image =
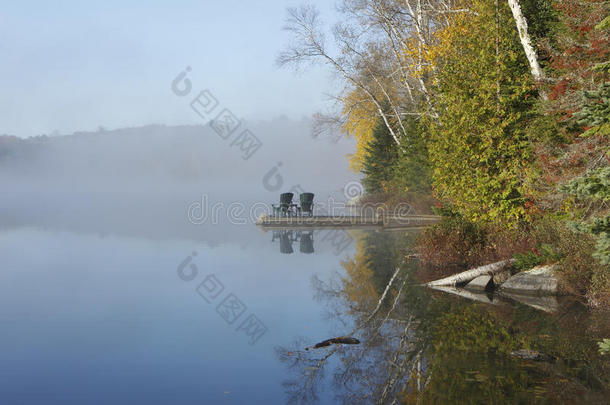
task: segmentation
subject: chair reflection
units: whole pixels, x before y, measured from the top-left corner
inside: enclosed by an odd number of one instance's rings
[[[292,246],[295,241],[299,240],[299,251],[304,254],[309,254],[314,253],[313,238],[313,231],[277,230],[279,231],[273,231],[272,242],[279,240],[280,249],[280,253],[285,254],[292,254],[294,251]]]
[[[299,232],[300,240],[300,252],[305,254],[309,254],[314,253],[313,238],[313,231],[308,231],[306,232]]]

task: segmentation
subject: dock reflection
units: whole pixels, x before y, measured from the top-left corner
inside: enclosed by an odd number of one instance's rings
[[[299,253],[310,254],[314,253],[314,243],[313,230],[308,231],[286,230],[275,230],[272,234],[272,242],[279,241],[280,253],[285,254],[290,254],[294,253],[293,244],[294,242],[299,241]]]

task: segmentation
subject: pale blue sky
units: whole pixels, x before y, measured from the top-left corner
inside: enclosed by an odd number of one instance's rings
[[[0,7],[0,53],[3,59],[0,65],[0,134],[27,136],[52,133],[55,129],[64,134],[79,130],[94,130],[100,125],[111,128],[151,124],[193,124],[202,122],[188,107],[188,101],[176,97],[170,90],[171,80],[188,65],[192,67],[191,78],[194,90],[209,88],[218,98],[222,106],[230,108],[237,116],[249,119],[270,119],[283,114],[293,118],[308,116],[329,106],[328,98],[322,93],[332,91],[333,81],[329,72],[321,67],[298,73],[275,67],[275,57],[290,38],[282,29],[287,7],[301,4],[302,0],[239,1],[235,0],[211,1],[202,0],[164,1],[109,0],[102,2],[67,0],[49,1],[22,1],[4,2]],[[309,1],[318,5],[326,22],[334,18],[333,1]]]

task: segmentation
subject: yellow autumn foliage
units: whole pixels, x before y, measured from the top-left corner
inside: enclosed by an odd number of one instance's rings
[[[369,266],[370,259],[366,254],[366,244],[363,236],[359,235],[355,237],[356,243],[356,252],[353,258],[340,263],[347,273],[347,277],[343,279],[344,291],[349,301],[357,308],[361,310],[369,310],[372,305],[378,300],[378,293],[372,281],[373,273]]]
[[[360,172],[366,153],[366,149],[373,138],[373,130],[377,120],[376,108],[374,104],[360,89],[350,91],[343,101],[343,113],[347,118],[341,129],[344,134],[348,137],[354,137],[356,141],[356,149],[354,153],[348,155],[350,167],[354,172]]]

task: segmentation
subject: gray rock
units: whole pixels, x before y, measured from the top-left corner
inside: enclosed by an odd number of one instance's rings
[[[490,288],[493,288],[493,281],[491,276],[487,275],[483,275],[478,277],[477,277],[472,280],[467,284],[466,284],[465,288],[472,290],[483,291]]]
[[[535,361],[550,362],[554,362],[557,358],[553,356],[542,353],[536,351],[524,349],[522,349],[515,351],[511,352],[511,355],[515,357],[521,358],[525,360]]]
[[[521,272],[511,277],[500,286],[500,291],[509,292],[513,292],[519,294],[544,295],[557,295],[557,279],[554,274],[555,265],[549,265],[547,266],[539,266],[527,271]]]

